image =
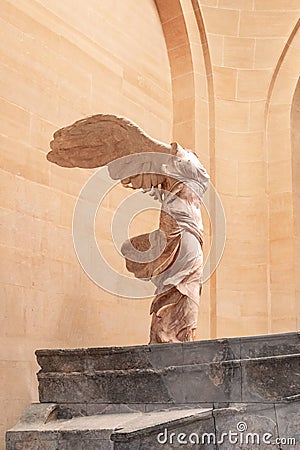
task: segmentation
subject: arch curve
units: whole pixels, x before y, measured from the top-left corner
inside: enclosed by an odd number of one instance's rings
[[[299,248],[299,242],[295,228],[295,215],[297,210],[295,206],[297,202],[295,187],[295,143],[291,137],[291,129],[293,133],[293,111],[295,103],[295,94],[300,73],[300,65],[294,62],[299,61],[300,45],[300,20],[298,20],[287,42],[277,63],[269,88],[265,112],[265,139],[267,174],[267,180],[266,185],[269,209],[269,256],[268,260],[269,284],[269,329],[271,333],[299,328],[299,312],[297,306],[296,298],[300,291],[299,284],[299,269],[297,259],[297,252]]]

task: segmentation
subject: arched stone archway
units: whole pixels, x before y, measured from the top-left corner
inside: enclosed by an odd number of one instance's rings
[[[239,333],[272,333],[294,330],[296,326],[296,251],[294,235],[294,204],[292,174],[292,151],[290,135],[292,101],[300,70],[298,66],[300,43],[299,30],[300,22],[294,10],[287,13],[282,21],[281,35],[271,39],[264,29],[257,27],[262,14],[258,5],[253,8],[245,3],[241,9],[236,5],[231,8],[221,7],[199,0],[155,0],[164,32],[171,70],[173,103],[173,139],[197,151],[210,172],[213,183],[217,186],[228,215],[228,235],[223,265],[206,286],[202,307],[209,305],[208,309],[201,311],[202,328],[208,330],[206,334],[202,334],[197,338],[221,336]],[[266,12],[267,19],[266,30],[272,30],[273,19],[280,16],[284,4],[279,4]],[[241,251],[243,256],[240,260],[236,257]],[[220,26],[230,22],[231,26]]]
[[[186,146],[197,150],[201,149],[201,154],[209,163],[209,157],[213,151],[214,140],[212,135],[214,128],[214,101],[212,71],[209,51],[203,19],[198,0],[184,1],[174,0],[170,2],[163,0],[155,0],[162,26],[166,42],[170,65],[172,80],[173,106],[173,136]]]
[[[299,62],[300,42],[300,21],[298,21],[291,34],[278,61],[270,86],[267,101],[265,114],[266,126],[266,146],[267,184],[269,227],[268,284],[269,332],[282,332],[297,329],[297,293],[299,293],[299,270],[297,260],[297,251],[299,251],[299,239],[296,235],[295,230],[297,211],[297,172],[297,141],[296,126],[300,124],[298,117],[297,106],[299,107],[297,92],[299,85],[298,81],[300,72]]]

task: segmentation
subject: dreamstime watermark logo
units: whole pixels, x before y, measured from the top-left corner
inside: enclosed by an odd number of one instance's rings
[[[147,281],[120,273],[107,262],[98,246],[95,231],[95,222],[100,205],[111,190],[119,183],[119,179],[131,178],[141,173],[135,168],[142,165],[146,168],[144,172],[165,176],[164,163],[169,162],[174,156],[167,154],[159,154],[150,152],[125,156],[109,163],[109,167],[105,166],[95,172],[82,189],[76,203],[73,216],[73,240],[75,249],[79,262],[86,273],[98,286],[115,295],[132,298],[147,298],[154,295],[155,286]],[[121,253],[122,244],[128,240],[130,223],[136,215],[151,209],[162,211],[164,202],[160,202],[151,195],[144,193],[140,190],[133,190],[131,194],[116,207],[110,227],[111,237],[117,252]],[[203,275],[203,282],[207,281],[218,266],[223,253],[225,242],[225,232],[226,228],[224,211],[219,196],[211,183],[203,198],[203,204],[210,219],[211,229],[211,244],[209,253],[204,264]],[[130,260],[140,262],[152,262],[164,252],[166,240],[163,232],[155,232],[155,242],[151,242],[152,235],[150,234],[150,248],[145,252],[139,251],[132,246]],[[155,171],[149,169],[153,161],[156,161]],[[160,245],[156,245],[158,238]],[[183,181],[179,176],[178,181]],[[166,211],[172,215],[172,211]],[[113,174],[113,178],[109,175]]]
[[[221,432],[217,434],[212,432],[210,433],[206,432],[201,434],[197,433],[190,433],[188,434],[183,432],[177,433],[173,432],[169,432],[167,428],[162,432],[157,435],[157,442],[162,445],[166,444],[195,445],[220,445],[224,444],[241,445],[260,445],[264,444],[269,445],[283,446],[287,445],[292,446],[296,446],[296,438],[292,437],[275,437],[271,432],[249,432],[247,422],[241,421],[237,423],[235,431],[230,430],[226,432]]]

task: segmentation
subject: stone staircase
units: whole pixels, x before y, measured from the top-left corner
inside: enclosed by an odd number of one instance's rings
[[[194,342],[178,344],[55,350],[37,350],[36,355],[41,369],[38,374],[40,403],[30,405],[17,425],[7,433],[7,450],[54,450],[139,449],[143,450],[180,448],[227,449],[235,448],[256,449],[285,448],[300,449],[300,333],[287,333],[275,335],[246,337]]]

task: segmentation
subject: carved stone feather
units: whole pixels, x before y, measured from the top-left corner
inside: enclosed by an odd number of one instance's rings
[[[54,133],[54,138],[50,144],[51,150],[47,155],[47,159],[51,162],[63,167],[96,168],[106,165],[110,162],[127,155],[147,152],[170,153],[171,149],[171,145],[164,143],[152,138],[143,131],[138,125],[126,118],[108,114],[98,114],[79,120],[69,126],[62,128]]]

